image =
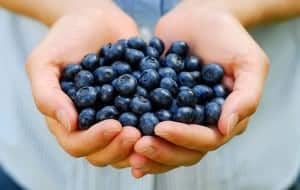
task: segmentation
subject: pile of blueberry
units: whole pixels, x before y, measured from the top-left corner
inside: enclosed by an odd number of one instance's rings
[[[62,73],[61,80],[61,88],[73,101],[79,114],[78,121],[78,125],[79,129],[86,129],[97,122],[108,119],[118,119],[123,126],[132,126],[136,127],[141,131],[143,135],[153,135],[155,125],[160,122],[170,120],[185,123],[191,123],[209,126],[216,125],[219,119],[221,111],[221,107],[228,93],[226,89],[221,83],[224,73],[223,68],[217,64],[203,64],[201,60],[195,56],[189,55],[189,47],[187,43],[183,41],[177,41],[172,43],[165,56],[162,55],[165,49],[164,43],[158,37],[153,37],[148,44],[141,38],[137,37],[133,37],[126,40],[120,40],[113,44],[110,43],[102,47],[98,53],[91,53],[86,55],[82,60],[80,64],[70,64],[65,67]]]

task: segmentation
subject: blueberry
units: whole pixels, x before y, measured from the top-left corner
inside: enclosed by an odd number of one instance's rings
[[[99,52],[99,56],[102,57],[103,57],[108,54],[111,48],[112,44],[111,43],[107,43],[109,44],[105,44],[104,47],[103,45]]]
[[[165,63],[164,64],[168,67],[172,68],[173,69],[177,72],[179,72],[183,70],[184,68],[184,63],[180,56],[179,56],[176,54],[170,53],[172,54],[168,54],[165,59]]]
[[[205,118],[205,114],[204,107],[201,105],[196,105],[194,110],[195,114],[195,117],[193,123],[201,125],[203,124]]]
[[[76,93],[76,95],[75,102],[78,107],[86,107],[93,106],[93,105],[96,101],[97,97],[97,93],[94,87],[90,87],[90,86],[88,87],[83,87],[79,89]]]
[[[198,100],[198,103],[204,103],[208,101],[212,98],[213,98],[213,91],[209,86],[203,85],[196,85],[195,87],[194,85],[193,91],[196,96]]]
[[[125,52],[125,59],[129,64],[133,66],[137,66],[139,63],[144,57],[144,53],[141,51],[134,49],[127,48]]]
[[[67,93],[69,89],[75,88],[75,86],[74,82],[68,81],[61,81],[60,84],[62,90],[66,93]]]
[[[104,48],[103,55],[106,61],[107,59],[107,62],[111,62],[113,61],[122,59],[125,53],[125,49],[126,50],[121,44],[115,43],[117,44],[112,44],[111,46],[111,44],[106,46],[106,48]]]
[[[116,43],[121,45],[125,48],[129,47],[127,45],[127,40],[125,39],[121,39],[116,42]]]
[[[136,90],[136,95],[138,96],[142,96],[146,98],[148,97],[148,93],[146,89],[142,87],[138,86]]]
[[[98,67],[94,72],[95,77],[97,82],[100,84],[108,83],[112,81],[116,76],[117,75],[115,71],[111,68],[113,67],[107,66],[101,66],[103,67]]]
[[[96,113],[96,121],[99,122],[97,121],[102,121],[108,119],[116,119],[119,114],[118,110],[113,106],[105,106]]]
[[[221,84],[217,84],[219,85],[215,85],[213,88],[214,93],[215,97],[221,97],[225,98],[227,95],[227,91],[225,87]]]
[[[176,95],[178,91],[178,86],[176,82],[176,81],[173,80],[173,79],[166,77],[167,78],[163,78],[160,82],[160,87],[169,91],[174,95]]]
[[[205,105],[205,115],[206,123],[209,125],[216,125],[218,122],[219,118],[221,114],[221,106],[215,102],[210,102]]]
[[[201,68],[202,61],[197,58],[196,56],[189,56],[187,57],[186,57],[184,61],[185,65],[185,69],[191,71],[199,71]]]
[[[129,106],[131,99],[127,97],[119,96],[117,96],[114,100],[114,106],[119,110],[123,112],[125,112],[129,110]]]
[[[101,87],[100,92],[98,95],[98,97],[102,103],[107,103],[111,102],[114,98],[114,94],[115,94],[113,86],[112,86],[108,84],[105,84]]]
[[[150,46],[154,48],[158,51],[159,55],[162,55],[164,51],[165,47],[165,46],[162,40],[157,37],[154,37],[150,40],[149,45]]]
[[[75,77],[74,79],[76,88],[79,88],[93,85],[94,83],[94,78],[93,74],[89,71],[85,70],[81,70],[83,71],[78,72]]]
[[[90,127],[94,124],[95,124],[95,117],[96,113],[94,109],[90,108],[87,108],[83,109],[80,113],[78,117],[78,125],[79,129],[84,130],[84,129],[88,129]]]
[[[195,113],[194,109],[193,109],[190,107],[179,107],[175,113],[173,117],[174,120],[178,122],[187,123],[188,123],[188,124],[193,122],[195,118]]]
[[[183,41],[176,41],[172,43],[168,51],[168,54],[173,53],[178,55],[184,58],[188,53],[189,49],[189,47],[187,43]]]
[[[99,57],[98,66],[101,67],[105,65],[105,61],[103,57]]]
[[[150,94],[150,98],[152,102],[156,107],[161,108],[168,108],[170,107],[172,103],[172,99],[173,99],[171,94],[168,90],[161,88],[155,88]]]
[[[62,74],[62,78],[66,80],[73,80],[76,74],[80,72],[82,69],[81,65],[77,64],[68,64],[63,70]]]
[[[159,63],[159,62],[156,58],[152,57],[147,57],[149,56],[145,57],[141,60],[141,61],[139,66],[141,71],[145,70],[150,69],[158,70],[160,66]]]
[[[147,99],[145,97],[139,96],[135,96],[131,101],[129,106],[130,106],[131,111],[137,114],[142,114],[146,112],[148,112],[152,110],[151,102]]]
[[[130,65],[125,62],[119,61],[117,61],[112,64],[112,69],[119,75],[130,73],[131,73],[132,70]]]
[[[159,122],[158,118],[155,115],[155,114],[149,112],[144,114],[140,117],[139,124],[139,128],[144,136],[150,136],[154,135],[154,129],[155,127]]]
[[[224,71],[222,67],[220,65],[216,64],[207,64],[202,67],[201,76],[202,74],[202,79],[206,84],[210,85],[214,85],[220,83],[224,75]]]
[[[161,78],[165,78],[166,77],[171,78],[175,81],[177,81],[177,75],[174,69],[167,67],[163,67],[165,68],[160,68],[159,70],[159,74]]]
[[[216,103],[220,105],[218,106],[222,106],[223,105],[225,101],[224,98],[220,97],[217,97],[213,99],[212,98],[211,102],[215,102]]]
[[[124,74],[124,75],[119,76],[113,84],[116,90],[117,91],[121,94],[119,95],[127,96],[135,93],[137,86],[137,81],[132,75],[128,74]]]
[[[168,121],[172,119],[172,115],[170,111],[163,109],[160,110],[155,113],[156,117],[160,120],[158,121]]]
[[[119,118],[119,120],[123,127],[124,126],[137,126],[138,122],[138,118],[137,117],[134,113],[126,112],[124,113],[122,113]]]
[[[155,70],[151,69],[146,69],[148,70],[144,70],[141,75],[138,81],[141,86],[147,89],[152,89],[156,87],[157,86],[158,86],[160,78],[158,73]]]
[[[173,99],[172,103],[169,110],[172,114],[175,114],[176,113],[179,106],[178,105],[176,99]]]
[[[197,103],[197,99],[193,91],[191,90],[182,90],[184,91],[180,91],[177,96],[177,101],[178,105],[183,106],[193,106]]]
[[[179,89],[179,91],[187,90],[191,90],[193,89],[187,86],[180,86]]]
[[[196,85],[196,81],[195,81],[193,76],[192,76],[190,72],[180,72],[178,76],[178,79],[179,83],[181,86],[185,86],[192,87]]]
[[[201,72],[199,71],[193,71],[189,73],[192,75],[192,76],[195,82],[201,82]]]
[[[147,45],[145,41],[142,38],[138,37],[132,37],[128,39],[127,41],[127,45],[130,49],[131,48],[139,50],[144,51]]]
[[[133,71],[132,74],[136,79],[136,80],[140,80],[139,79],[141,75],[141,72],[139,71]]]
[[[67,95],[74,101],[76,100],[76,95],[77,91],[76,88],[71,88],[67,91]]]
[[[99,59],[98,55],[94,53],[90,53],[90,54],[85,55],[82,60],[81,63],[82,67],[85,69],[92,71],[96,69],[99,65]]]
[[[146,55],[152,57],[159,58],[160,56],[159,52],[154,47],[148,46],[147,45],[145,52]]]

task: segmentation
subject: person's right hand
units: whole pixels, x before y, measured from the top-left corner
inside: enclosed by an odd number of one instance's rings
[[[121,127],[120,123],[114,120],[107,120],[96,124],[88,130],[82,131],[76,130],[77,126],[77,114],[73,104],[69,98],[61,89],[59,83],[60,74],[62,69],[66,64],[73,63],[78,63],[85,53],[96,52],[100,47],[106,43],[115,41],[122,38],[127,38],[138,34],[136,25],[132,20],[115,5],[109,1],[104,1],[89,5],[84,1],[82,7],[76,5],[76,10],[71,8],[54,23],[49,33],[37,48],[32,53],[29,57],[26,67],[31,84],[33,96],[37,107],[45,116],[49,129],[66,152],[75,157],[85,157],[92,165],[99,166],[111,165],[118,168],[128,167],[128,157],[131,153],[136,142],[141,136],[138,130],[132,127]]]

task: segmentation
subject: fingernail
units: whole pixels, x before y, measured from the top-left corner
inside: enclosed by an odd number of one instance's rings
[[[228,129],[227,127],[227,135],[231,133],[231,132],[237,124],[238,122],[238,116],[235,114],[231,114],[229,117],[227,125]]]
[[[119,130],[120,129],[115,128],[113,129],[107,129],[106,132],[105,130],[103,134],[104,138],[108,140],[115,136],[116,134]]]
[[[70,121],[69,121],[67,112],[66,112],[63,110],[59,110],[58,112],[57,110],[56,117],[58,121],[59,122],[69,131],[71,130],[71,126]]]
[[[168,135],[168,126],[162,126],[164,127],[157,126],[155,129],[155,134],[162,137],[163,135],[164,137]]]
[[[147,155],[153,155],[155,152],[156,151],[154,147],[152,146],[148,146],[144,148],[143,148],[142,152]]]

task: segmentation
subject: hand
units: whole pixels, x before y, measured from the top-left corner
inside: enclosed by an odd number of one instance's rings
[[[157,125],[154,133],[159,137],[143,137],[136,143],[135,148],[136,153],[131,156],[130,161],[133,168],[131,173],[136,177],[141,177],[146,174],[159,173],[165,172],[174,168],[182,166],[189,166],[194,164],[201,160],[206,153],[219,147],[241,132],[245,130],[251,115],[256,111],[262,92],[263,86],[268,70],[268,59],[262,50],[250,36],[239,21],[228,11],[224,8],[202,1],[194,1],[183,1],[172,11],[163,17],[159,22],[156,29],[156,35],[160,37],[169,45],[171,41],[180,40],[187,41],[191,48],[194,54],[202,57],[206,63],[211,62],[216,62],[221,64],[225,70],[225,75],[224,83],[233,90],[226,100],[223,106],[221,116],[217,128],[209,128],[202,126],[185,124],[173,122],[163,122]]]
[[[140,133],[135,128],[129,127],[122,128],[119,122],[112,120],[104,121],[96,124],[86,131],[77,131],[77,114],[72,102],[68,97],[61,89],[59,83],[60,74],[63,67],[69,63],[78,63],[85,53],[96,52],[100,47],[106,43],[115,41],[119,39],[137,35],[137,28],[133,21],[118,8],[114,4],[110,3],[102,3],[101,6],[83,6],[75,11],[69,11],[55,22],[49,33],[39,46],[33,52],[29,58],[27,66],[27,70],[31,83],[32,91],[37,108],[45,115],[48,127],[64,150],[74,157],[85,157],[92,164],[98,166],[104,166],[110,164],[118,168],[128,166],[128,157],[132,150],[135,143],[140,137]]]

